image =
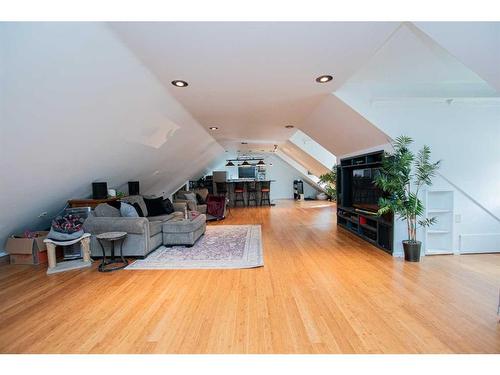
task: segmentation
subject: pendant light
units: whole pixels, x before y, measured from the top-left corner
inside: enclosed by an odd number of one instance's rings
[[[245,159],[241,165],[241,166],[246,167],[250,166],[250,165]]]
[[[265,160],[261,160],[256,164],[259,166],[265,166],[266,165],[264,161]]]
[[[225,166],[227,167],[231,167],[235,166],[233,162],[229,160]]]

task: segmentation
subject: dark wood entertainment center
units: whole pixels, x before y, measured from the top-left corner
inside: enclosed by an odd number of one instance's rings
[[[393,253],[393,215],[385,215],[381,217],[376,214],[374,206],[369,209],[364,209],[356,206],[353,202],[353,174],[358,173],[364,170],[374,170],[382,166],[383,151],[378,151],[360,155],[341,159],[340,163],[337,167],[337,225],[347,230],[390,254]]]

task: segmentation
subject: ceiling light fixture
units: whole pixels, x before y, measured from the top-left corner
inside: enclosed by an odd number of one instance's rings
[[[209,127],[209,131],[210,130],[214,131],[220,129],[218,127],[212,126],[213,127]]]
[[[189,84],[185,81],[181,80],[175,80],[171,82],[172,84],[173,85],[177,87],[187,87],[188,85]]]
[[[295,127],[292,125],[286,125],[285,128],[290,129]]]
[[[330,75],[323,75],[316,78],[316,82],[321,83],[326,83],[332,80],[334,78]]]
[[[240,165],[246,167],[250,166],[250,162],[249,164],[246,160]]]
[[[262,166],[266,165],[264,161],[265,160],[260,160],[257,164],[258,166]]]
[[[249,143],[247,142],[241,142],[242,145],[246,145]]]
[[[224,166],[229,167],[234,167],[235,165],[232,161],[228,161],[226,165]]]

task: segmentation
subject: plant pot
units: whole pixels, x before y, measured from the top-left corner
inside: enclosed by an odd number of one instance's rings
[[[403,241],[402,240],[403,244],[405,259],[406,261],[415,262],[419,262],[420,260],[421,242],[419,241],[413,242],[407,241]]]

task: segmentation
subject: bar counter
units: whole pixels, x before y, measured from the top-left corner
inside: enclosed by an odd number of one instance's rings
[[[247,182],[251,182],[255,181],[257,190],[256,195],[256,205],[260,206],[261,198],[261,190],[260,192],[262,182],[270,182],[270,190],[272,190],[272,184],[276,180],[262,180],[240,179],[235,179],[231,180],[226,181],[228,191],[227,196],[229,200],[229,207],[235,207],[234,202],[235,204],[235,195],[234,190],[237,182],[244,182],[244,189],[243,198],[246,206],[248,205],[248,201]],[[237,202],[237,207],[243,207],[243,204],[241,202]],[[250,207],[255,204],[252,200]],[[266,205],[266,203],[263,204]]]

